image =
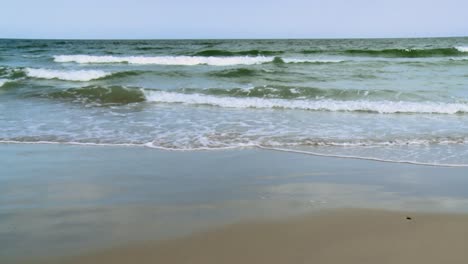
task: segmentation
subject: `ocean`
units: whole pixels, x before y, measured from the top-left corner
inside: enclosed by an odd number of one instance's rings
[[[195,151],[246,148],[261,148],[317,155],[346,157],[441,166],[468,166],[468,38],[423,38],[415,39],[241,40],[0,40],[0,142],[4,144],[71,144],[144,147],[178,151]]]

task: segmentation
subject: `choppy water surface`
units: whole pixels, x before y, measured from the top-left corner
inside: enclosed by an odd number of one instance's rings
[[[250,147],[276,148],[310,153],[440,165],[468,166],[468,38],[441,38],[437,39],[320,40],[137,40],[130,41],[110,40],[101,41],[41,40],[0,40],[0,141],[22,143],[57,143],[123,145],[137,145],[175,150],[193,150]]]

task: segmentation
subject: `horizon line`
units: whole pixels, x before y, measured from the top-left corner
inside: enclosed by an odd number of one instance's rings
[[[137,40],[338,40],[357,39],[355,40],[364,39],[414,39],[424,39],[451,38],[467,38],[468,35],[458,35],[454,36],[439,36],[417,37],[332,37],[302,38],[298,37],[288,38],[24,38],[20,37],[18,38],[0,37],[0,40],[130,40],[128,41]]]

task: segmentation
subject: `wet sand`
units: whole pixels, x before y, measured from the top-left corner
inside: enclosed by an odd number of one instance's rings
[[[468,212],[467,169],[423,166],[311,156],[254,149],[224,151],[176,152],[142,148],[51,145],[7,145],[0,145],[0,263],[39,263],[44,260],[49,263],[359,263],[455,263],[468,257],[463,251],[467,248]],[[406,214],[397,212],[411,212],[412,220],[405,220]],[[343,209],[339,208],[365,208],[369,209]]]
[[[466,263],[468,256],[468,215],[446,214],[432,214],[353,209],[338,209],[285,220],[249,222],[236,224],[173,240],[141,243],[97,252],[85,255],[49,260],[43,263],[98,263],[102,264],[137,263],[188,263],[193,264],[228,263],[322,263],[353,263],[357,264],[370,263],[425,263]]]

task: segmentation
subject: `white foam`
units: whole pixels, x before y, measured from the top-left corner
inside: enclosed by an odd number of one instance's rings
[[[0,87],[1,87],[6,83],[10,81],[11,80],[5,79],[0,79]]]
[[[397,163],[417,165],[436,167],[468,167],[468,164],[460,164],[440,163],[420,162],[416,161],[398,160],[378,158],[361,156],[347,155],[331,154],[321,153],[310,151],[306,151],[291,149],[279,148],[271,147],[257,146],[258,148],[263,149],[276,151],[293,153],[324,157],[341,158],[352,159],[373,161],[389,163]]]
[[[216,66],[241,65],[249,65],[270,62],[275,58],[272,57],[265,57],[261,56],[255,57],[210,57],[188,56],[153,56],[149,57],[141,56],[125,56],[121,57],[117,56],[103,56],[81,55],[59,55],[54,57],[55,62],[72,62],[85,64],[98,63],[118,63],[141,64],[177,65],[199,65],[204,64]]]
[[[243,148],[257,148],[267,150],[309,155],[325,157],[339,158],[363,160],[391,163],[397,163],[417,165],[437,167],[468,167],[468,164],[433,163],[428,162],[424,162],[401,160],[386,159],[370,157],[346,155],[332,154],[320,153],[311,151],[307,151],[283,148],[271,147],[259,145],[225,147],[215,148],[202,148],[180,149],[169,148],[157,146],[151,143],[141,144],[128,144],[108,143],[110,144],[102,143],[97,143],[67,142],[39,141],[24,141],[4,140],[0,140],[0,144],[41,144],[64,145],[70,145],[93,146],[97,147],[101,146],[112,147],[145,147],[168,151],[214,151]]]
[[[99,70],[60,70],[42,69],[26,68],[25,71],[27,76],[36,78],[49,79],[57,79],[69,81],[88,81],[105,77],[106,76],[111,75],[111,73]]]
[[[461,52],[468,52],[468,46],[458,46],[454,48]]]
[[[145,91],[146,101],[162,103],[180,103],[192,105],[208,105],[233,108],[272,108],[295,109],[322,111],[366,111],[380,113],[426,113],[445,114],[468,113],[468,104],[454,103],[428,102],[389,101],[367,101],[363,100],[351,101],[343,101],[323,99],[321,100],[291,100],[281,99],[249,98],[222,97],[198,94],[188,94],[159,91]]]

